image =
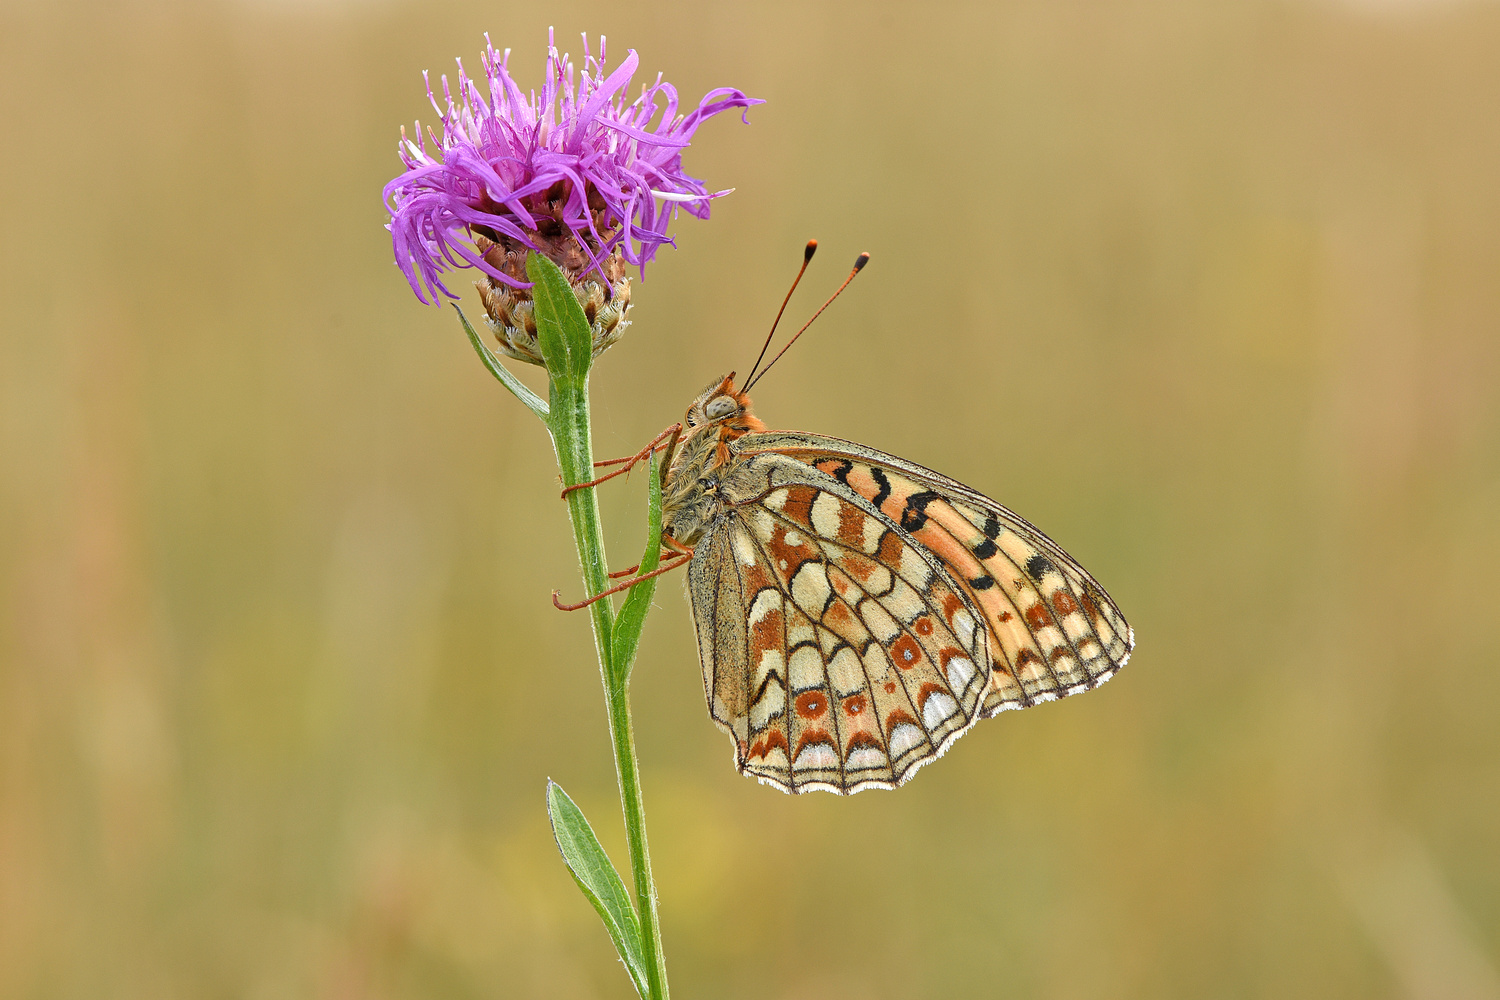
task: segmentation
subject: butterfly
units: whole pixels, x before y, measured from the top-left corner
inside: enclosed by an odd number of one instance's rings
[[[690,405],[683,420],[647,447],[664,447],[662,490],[663,543],[678,555],[658,573],[684,563],[709,715],[732,738],[736,769],[791,794],[820,789],[842,794],[899,786],[982,719],[1092,689],[1124,666],[1134,646],[1133,630],[1098,582],[1042,531],[987,496],[925,467],[850,441],[801,431],[772,431],[754,414],[747,388],[736,389],[733,373],[712,382]]]

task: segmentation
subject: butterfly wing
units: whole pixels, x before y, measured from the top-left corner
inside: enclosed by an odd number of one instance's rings
[[[848,794],[870,787],[894,787],[941,753],[980,717],[990,684],[992,643],[977,609],[942,563],[856,490],[804,462],[770,453],[728,462],[720,483],[721,513],[695,547],[688,580],[710,714],[734,738],[737,768],[785,791],[826,790]]]
[[[1133,631],[1113,601],[1093,577],[1038,528],[986,496],[922,466],[845,440],[801,432],[772,432],[746,435],[734,445],[738,456],[779,455],[804,463],[846,486],[938,560],[982,617],[990,643],[991,678],[981,709],[985,717],[1090,689],[1112,676],[1128,659],[1134,644]]]

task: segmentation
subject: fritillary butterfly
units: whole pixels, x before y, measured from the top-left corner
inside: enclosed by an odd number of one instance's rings
[[[1134,634],[1113,601],[1087,572],[1037,528],[986,496],[924,467],[849,441],[797,431],[767,431],[729,375],[711,385],[691,404],[663,466],[663,540],[688,560],[688,584],[710,716],[733,739],[736,768],[788,793],[820,789],[842,794],[900,785],[924,764],[939,756],[978,719],[1088,690],[1109,678],[1128,660]]]
[[[618,475],[663,446],[663,543],[678,554],[651,575],[688,564],[688,585],[710,717],[733,738],[736,768],[788,793],[823,789],[840,794],[898,786],[943,752],[979,719],[1088,690],[1113,676],[1133,650],[1133,630],[1099,583],[1038,528],[977,491],[916,464],[846,440],[797,431],[770,431],[753,413],[747,389],[735,389],[733,373],[709,385],[689,407],[682,423],[669,428],[637,455],[601,479],[567,488],[565,494]],[[841,292],[869,259],[862,253]],[[583,603],[631,587],[630,580]],[[817,246],[813,240],[804,253],[803,271]]]

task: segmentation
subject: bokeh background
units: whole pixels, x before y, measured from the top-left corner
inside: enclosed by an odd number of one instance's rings
[[[0,99],[10,151],[0,162],[0,988],[4,998],[616,998],[631,987],[555,852],[542,809],[545,777],[562,782],[625,861],[603,707],[586,620],[553,612],[547,594],[580,586],[548,441],[476,362],[450,311],[420,307],[392,265],[379,190],[396,170],[397,126],[430,117],[419,72],[476,63],[486,30],[537,80],[549,23],[566,49],[601,30],[691,96],[728,84],[767,99],[746,128],[727,115],[705,127],[687,162],[714,187],[736,187],[636,284],[635,326],[594,377],[599,454],[626,454],[675,417],[708,379],[749,362],[810,236],[824,247],[790,317],[806,317],[859,250],[874,254],[866,273],[756,391],[768,422],[852,437],[951,473],[1040,523],[1097,574],[1135,623],[1140,645],[1128,669],[1098,693],[984,723],[900,792],[789,798],[735,775],[727,739],[708,722],[681,583],[662,586],[635,678],[636,717],[673,985],[681,998],[1500,997],[1500,4],[1406,0],[1010,0],[970,4],[213,2],[9,3],[0,6]],[[604,491],[616,564],[640,551],[642,480]]]

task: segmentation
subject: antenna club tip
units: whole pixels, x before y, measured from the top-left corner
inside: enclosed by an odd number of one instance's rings
[[[817,249],[819,242],[815,239],[810,239],[806,245],[804,253],[804,262],[810,261]]]
[[[854,265],[854,269],[856,272],[862,269],[868,262],[870,258],[870,254],[867,252],[862,252],[855,261]]]

